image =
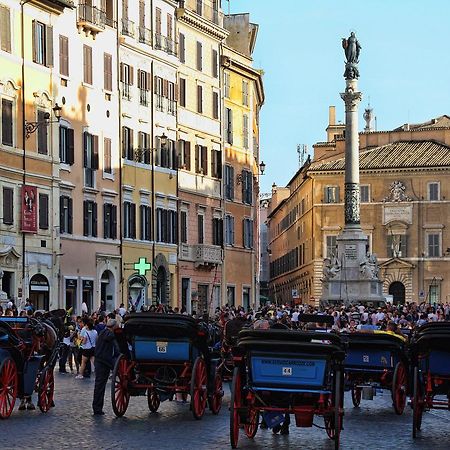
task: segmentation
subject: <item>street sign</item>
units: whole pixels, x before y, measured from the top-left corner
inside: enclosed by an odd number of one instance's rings
[[[297,289],[292,289],[291,294],[292,294],[292,298],[294,299],[298,299],[299,298],[298,291]]]
[[[138,271],[139,275],[141,275],[145,276],[147,271],[151,269],[151,263],[148,263],[145,257],[143,259],[142,257],[138,259],[140,260],[134,264],[134,269]]]
[[[423,290],[419,291],[419,297],[420,299],[424,299],[425,298],[425,294]]]

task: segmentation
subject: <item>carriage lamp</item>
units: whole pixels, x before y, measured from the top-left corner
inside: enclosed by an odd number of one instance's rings
[[[260,165],[259,163],[260,175],[264,175],[265,170],[266,166],[267,165],[263,162],[265,161],[261,161]]]
[[[56,123],[60,122],[61,116],[62,106],[61,108],[56,102],[55,105],[52,109],[56,120],[50,120],[50,113],[45,111],[44,116],[44,120],[42,121],[29,122],[25,121],[25,130],[27,139],[41,126],[47,126],[51,123]]]
[[[136,162],[141,162],[144,156],[145,155],[149,152],[157,149],[147,148],[136,148],[134,151],[134,158]],[[160,141],[161,149],[165,149],[168,143],[168,138],[164,133],[159,137]]]

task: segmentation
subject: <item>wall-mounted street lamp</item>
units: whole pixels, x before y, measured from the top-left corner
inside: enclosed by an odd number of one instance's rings
[[[52,109],[56,120],[50,120],[50,112],[44,112],[44,121],[29,122],[25,121],[25,130],[27,139],[41,126],[47,126],[51,123],[56,123],[60,122],[61,116],[62,107],[61,107],[56,103]]]
[[[265,161],[261,161],[260,165],[259,163],[260,175],[264,175],[265,170],[266,166],[267,165],[263,162]]]
[[[157,149],[147,148],[136,148],[134,151],[134,160],[137,162],[141,162],[144,156],[149,152]],[[164,133],[159,137],[160,141],[161,149],[165,149],[168,143],[168,138]]]
[[[253,176],[256,181],[256,176],[258,175],[263,176],[266,168],[266,164],[262,160],[261,162],[259,165],[259,171],[258,173],[253,175]],[[240,185],[244,180],[244,169],[243,171],[237,174],[236,177],[236,181],[237,185]]]

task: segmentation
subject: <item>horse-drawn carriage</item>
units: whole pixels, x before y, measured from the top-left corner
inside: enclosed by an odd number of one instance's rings
[[[119,417],[124,415],[128,407],[130,396],[147,395],[148,405],[151,412],[156,412],[163,400],[172,400],[178,393],[185,401],[190,394],[191,411],[196,419],[200,419],[204,414],[207,403],[213,414],[218,414],[221,407],[223,394],[221,377],[216,365],[217,361],[211,358],[208,342],[207,327],[203,327],[192,317],[176,314],[135,313],[128,316],[122,329],[117,330],[117,338],[121,353],[117,360],[113,371],[111,393],[113,412]]]
[[[38,408],[45,413],[53,406],[54,384],[53,368],[58,355],[57,340],[52,341],[56,345],[47,346],[46,341],[48,326],[35,318],[21,317],[0,317],[0,418],[5,419],[11,415],[17,398],[23,399],[32,395],[35,390],[38,394]]]
[[[412,338],[410,347],[413,383],[412,401],[413,411],[413,437],[417,437],[417,432],[421,429],[423,412],[427,410],[436,409],[450,410],[450,322],[435,322],[426,324],[419,328],[414,334]]]
[[[387,389],[391,391],[394,410],[399,415],[403,413],[408,391],[408,374],[409,366],[404,337],[392,333],[376,332],[357,332],[341,335],[346,345],[346,358],[344,362],[345,380],[346,389],[351,390],[352,402],[355,407],[360,406],[361,398],[372,399],[377,389]]]
[[[261,414],[268,428],[272,428],[282,422],[286,414],[293,414],[298,427],[313,427],[313,420],[316,415],[323,417],[328,436],[335,441],[335,448],[338,448],[343,419],[343,369],[342,362],[345,356],[339,336],[331,333],[295,331],[275,329],[266,330],[241,330],[236,347],[233,351],[235,365],[232,383],[230,415],[230,440],[232,448],[237,447],[241,426],[248,438],[253,438],[257,432]]]

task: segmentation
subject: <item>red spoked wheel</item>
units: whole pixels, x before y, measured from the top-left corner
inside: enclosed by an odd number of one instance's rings
[[[353,385],[351,389],[351,396],[354,407],[359,407],[360,405],[361,400],[362,388]]]
[[[221,408],[223,395],[224,395],[223,388],[222,378],[219,370],[216,370],[214,381],[213,391],[210,397],[209,402],[209,406],[211,411],[214,415],[218,414]]]
[[[395,368],[392,383],[392,392],[393,406],[396,414],[401,415],[403,412],[406,404],[407,390],[407,373],[405,365],[401,362],[398,362]]]
[[[40,374],[39,378],[38,393],[38,406],[42,413],[47,413],[53,405],[54,391],[54,375],[53,370],[49,367],[45,367]]]
[[[424,407],[423,401],[423,397],[421,393],[421,388],[419,384],[419,371],[418,367],[414,367],[414,376],[413,407],[413,438],[417,438],[417,431],[420,431],[422,422],[422,418]]]
[[[13,359],[7,356],[0,364],[0,419],[5,419],[9,417],[13,411],[18,392],[18,374],[17,367]]]
[[[237,448],[239,438],[240,420],[239,409],[241,406],[241,399],[242,395],[241,390],[241,375],[239,367],[235,367],[234,369],[231,387],[231,394],[230,417],[230,442],[233,449]]]
[[[248,413],[248,417],[247,422],[244,426],[244,431],[246,435],[249,439],[253,439],[255,436],[258,430],[259,422],[259,411],[255,408],[250,408]]]
[[[147,398],[149,410],[154,413],[156,413],[160,405],[160,397],[156,389],[148,389],[147,392]]]
[[[334,398],[329,400],[330,410],[324,417],[325,428],[328,436],[330,439],[334,440],[335,444],[335,449],[339,449],[340,441],[340,433],[342,429],[343,421],[341,410],[342,397],[341,384],[341,376],[339,371],[334,375],[336,376]]]
[[[191,399],[191,408],[194,418],[198,420],[201,419],[204,414],[206,408],[207,398],[207,376],[206,363],[202,357],[197,357],[194,364],[192,372],[191,381],[191,387],[190,391]]]
[[[129,381],[128,362],[124,355],[120,355],[116,362],[113,370],[111,388],[111,397],[113,412],[118,417],[122,417],[126,412],[129,402],[130,395],[128,383]]]

